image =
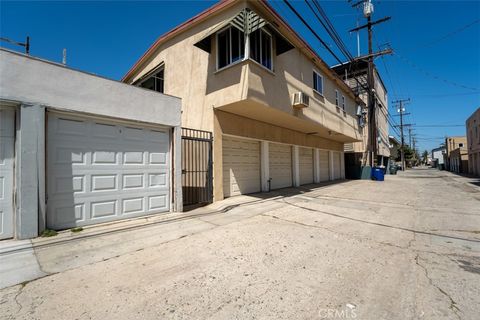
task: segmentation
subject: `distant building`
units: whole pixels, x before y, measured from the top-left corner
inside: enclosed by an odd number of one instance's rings
[[[478,109],[468,118],[466,122],[467,140],[467,147],[468,159],[469,173],[480,177],[480,114],[480,108],[476,108]]]
[[[387,91],[385,86],[376,67],[374,67],[375,99],[375,118],[377,130],[376,131],[376,144],[377,156],[375,160],[378,165],[382,165],[386,167],[390,158],[389,137],[388,112],[388,104]],[[369,132],[369,126],[368,119],[362,123],[362,141],[359,142],[345,143],[344,147],[345,157],[346,174],[347,178],[357,178],[362,166],[368,165],[367,160]],[[353,63],[349,62],[331,67],[345,82],[349,87],[353,89],[366,104],[368,104],[368,95],[365,89],[367,84],[368,62],[361,60]],[[369,118],[367,109],[357,110],[357,115],[364,115],[365,119]]]
[[[395,161],[397,158],[399,154],[400,150],[400,142],[393,136],[389,136],[389,147],[390,155],[391,159]]]
[[[456,173],[468,173],[468,155],[467,148],[465,145],[464,147],[458,148],[450,152],[449,163],[449,171]]]
[[[441,169],[439,170],[444,170],[445,168],[444,154],[446,153],[446,147],[442,146],[431,150],[433,151],[432,152],[432,167],[436,168],[434,167]]]
[[[453,137],[448,137],[445,139],[445,143],[446,151],[444,156],[445,168],[446,170],[453,171],[451,167],[451,162],[452,164],[451,157],[451,153],[458,148],[466,148],[467,143],[467,139],[466,136],[451,136]]]

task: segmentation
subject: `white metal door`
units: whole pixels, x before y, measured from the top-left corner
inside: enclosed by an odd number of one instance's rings
[[[47,227],[54,229],[61,229],[140,216],[169,210],[169,148],[170,140],[168,131],[133,124],[129,125],[108,121],[48,113],[47,156]]]
[[[241,194],[245,194],[257,192],[261,191],[260,172],[260,142],[258,141],[236,138],[223,136],[223,184],[224,196],[227,197]]]
[[[341,178],[341,165],[340,152],[333,152],[333,179],[335,179],[336,180]]]
[[[319,158],[320,162],[320,182],[329,181],[329,167],[330,169],[329,162],[329,155],[328,151],[320,150]]]
[[[270,186],[271,190],[288,187],[291,187],[293,183],[292,178],[292,147],[288,145],[269,143],[269,171],[271,182]]]
[[[15,113],[13,109],[7,108],[0,108],[0,239],[10,238],[13,237],[13,192],[14,170],[14,115]]]
[[[313,149],[309,148],[305,148],[301,147],[300,149],[299,147],[299,161],[300,181],[300,185],[313,183],[313,171],[314,173],[313,166]]]

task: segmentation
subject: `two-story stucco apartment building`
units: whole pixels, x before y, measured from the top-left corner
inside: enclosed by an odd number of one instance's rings
[[[388,161],[390,158],[389,133],[388,114],[388,105],[387,90],[379,73],[376,67],[374,67],[375,109],[375,124],[377,128],[375,134],[377,158],[373,160],[379,165],[388,166]],[[346,143],[344,149],[345,153],[346,173],[347,178],[360,178],[361,174],[361,167],[368,166],[368,146],[369,134],[368,111],[366,107],[365,109],[356,111],[358,115],[363,114],[362,127],[362,141],[354,143]],[[349,62],[341,65],[337,65],[332,67],[337,73],[361,98],[366,105],[368,102],[367,82],[368,62],[364,60],[360,60],[353,63]],[[370,174],[362,176],[370,179]]]
[[[468,159],[469,173],[476,176],[480,176],[480,108],[476,108],[478,109],[466,120],[467,142]]]
[[[344,144],[362,140],[358,125],[359,119],[355,114],[358,105],[363,103],[294,30],[264,1],[222,1],[160,37],[125,75],[122,81],[182,98],[182,127],[213,133],[213,187],[213,197],[215,201],[234,195],[250,193],[344,178],[343,154]],[[195,149],[184,145],[183,156],[186,162],[206,157]],[[184,188],[196,183],[208,185],[208,170],[198,170],[204,176],[184,182]]]

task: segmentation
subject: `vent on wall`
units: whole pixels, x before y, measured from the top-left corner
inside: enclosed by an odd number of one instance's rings
[[[297,92],[293,94],[292,105],[293,107],[300,108],[304,108],[309,106],[309,96],[306,94],[302,92]]]

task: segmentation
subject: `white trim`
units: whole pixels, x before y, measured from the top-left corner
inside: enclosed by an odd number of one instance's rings
[[[312,86],[313,90],[322,96],[324,96],[324,78],[322,74],[314,68],[313,70],[312,68],[313,73],[317,76],[320,77],[321,81],[321,87],[322,91],[321,92],[316,89],[315,86],[315,81],[313,81]]]

